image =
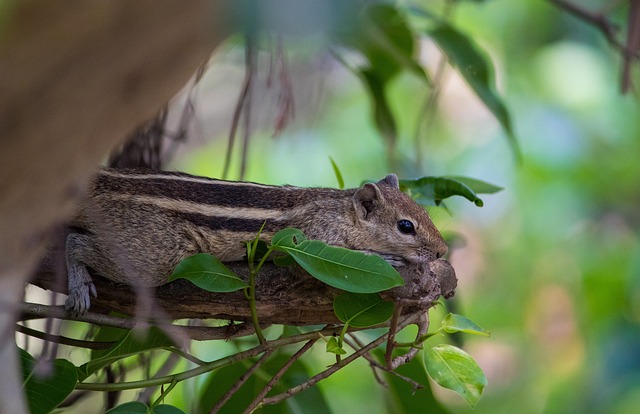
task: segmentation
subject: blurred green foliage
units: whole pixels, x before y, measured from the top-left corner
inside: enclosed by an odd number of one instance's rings
[[[535,413],[598,412],[632,413],[640,406],[640,213],[640,108],[637,97],[619,94],[620,58],[596,28],[559,10],[547,1],[493,1],[457,3],[450,22],[487,52],[495,67],[498,92],[508,106],[524,162],[516,167],[499,124],[455,71],[447,70],[433,122],[420,135],[425,149],[422,162],[416,166],[413,139],[428,88],[416,77],[407,73],[390,82],[387,95],[397,123],[398,172],[404,179],[424,175],[466,175],[506,187],[503,192],[483,197],[483,209],[453,199],[448,206],[451,214],[434,207],[430,212],[441,229],[460,233],[467,242],[450,255],[460,281],[454,301],[456,309],[493,333],[491,338],[468,338],[463,345],[488,375],[488,386],[474,411],[448,392],[433,390],[449,412],[502,413]],[[257,130],[249,158],[252,166],[247,178],[275,183],[335,186],[328,155],[339,164],[347,186],[356,186],[362,178],[381,177],[388,172],[384,146],[369,115],[369,104],[361,83],[350,74],[335,68],[325,75],[322,111],[309,116],[299,107],[299,118],[277,139],[268,139],[269,130]],[[371,399],[385,400],[383,388],[369,381],[346,394],[339,392],[356,379],[371,376],[364,366],[360,372],[352,369],[320,387],[337,398],[328,401],[335,411],[386,413],[389,405],[372,408]],[[203,154],[190,156],[179,164],[199,173],[220,174],[216,155],[225,144],[222,138]],[[433,73],[439,54],[431,43],[421,42],[419,58]],[[419,6],[437,13],[443,2],[418,2]],[[611,11],[612,20],[624,24],[625,7]],[[597,10],[607,2],[579,3]]]
[[[246,180],[277,184],[335,186],[338,164],[340,186],[354,187],[364,180],[384,177],[391,168],[407,182],[422,176],[470,177],[504,187],[503,192],[483,191],[482,209],[462,199],[447,200],[447,209],[435,206],[428,209],[439,228],[463,241],[452,244],[450,259],[460,278],[455,298],[446,305],[491,332],[491,337],[433,337],[434,342],[454,341],[476,360],[489,381],[473,410],[454,394],[435,385],[413,392],[406,382],[387,374],[388,389],[378,383],[363,360],[280,406],[267,408],[268,412],[319,412],[380,413],[395,412],[508,413],[635,413],[640,405],[640,198],[640,106],[637,96],[619,94],[620,58],[597,29],[542,0],[430,1],[402,1],[359,12],[368,2],[330,2],[314,14],[302,6],[269,14],[259,1],[244,18],[253,21],[266,13],[272,26],[282,27],[288,11],[297,23],[282,32],[288,67],[276,68],[278,57],[270,40],[259,44],[258,70],[248,144]],[[199,129],[210,142],[202,149],[179,156],[173,167],[197,174],[219,177],[223,169],[229,123],[244,71],[244,44],[236,38],[215,55],[208,74],[198,88]],[[165,400],[187,411],[195,406],[204,413],[247,367],[243,361],[202,378],[181,383]],[[227,409],[243,407],[288,357],[279,354],[246,383]],[[285,375],[284,385],[300,384],[332,362],[320,346],[317,352]],[[275,139],[274,126],[287,80],[304,96],[295,104],[295,116]],[[249,346],[240,340],[232,344],[194,344],[193,354],[210,361]],[[613,22],[624,25],[626,7],[610,8],[606,1],[575,2],[583,7],[607,12]],[[423,384],[428,383],[420,358],[397,371]],[[430,312],[433,332],[447,311],[440,306]],[[231,171],[238,171],[242,149],[236,148]],[[439,47],[448,54],[453,67],[442,65]],[[519,148],[522,164],[514,162],[514,149]],[[413,340],[409,329],[399,339]],[[313,36],[300,37],[308,29]],[[374,336],[364,331],[363,340]],[[278,96],[274,105],[269,94]]]

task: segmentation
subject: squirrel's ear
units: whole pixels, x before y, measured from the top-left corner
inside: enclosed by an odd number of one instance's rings
[[[382,200],[382,195],[377,185],[371,183],[367,183],[357,190],[353,197],[355,207],[359,217],[366,219],[369,214],[375,209],[377,204]]]
[[[399,181],[397,175],[393,174],[388,174],[387,176],[379,181],[378,180],[378,184],[383,185],[389,186],[394,188],[399,189]]]

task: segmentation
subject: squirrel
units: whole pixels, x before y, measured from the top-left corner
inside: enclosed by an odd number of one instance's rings
[[[427,263],[440,258],[447,252],[447,246],[426,211],[400,190],[397,176],[391,173],[376,183],[367,183],[358,188],[341,190],[328,188],[305,188],[290,186],[272,186],[255,183],[217,180],[180,173],[104,168],[93,178],[86,196],[69,226],[65,242],[65,252],[68,276],[68,297],[64,306],[72,315],[82,315],[90,307],[90,295],[97,296],[89,270],[118,283],[132,284],[131,280],[148,287],[162,286],[181,260],[198,253],[210,253],[222,262],[244,260],[246,253],[246,242],[254,239],[261,229],[260,238],[267,243],[278,230],[289,227],[299,228],[310,239],[320,240],[328,244],[378,255],[396,267],[411,263]]]

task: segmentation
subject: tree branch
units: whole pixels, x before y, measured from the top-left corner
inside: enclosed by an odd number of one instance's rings
[[[80,317],[72,318],[66,310],[61,306],[49,306],[40,304],[28,303],[23,303],[21,309],[21,313],[23,317],[49,318],[53,318],[65,320],[85,322],[100,326],[108,326],[126,329],[132,329],[140,327],[140,322],[135,319],[108,315],[89,312]],[[203,327],[185,326],[169,324],[164,321],[145,321],[159,326],[170,334],[182,337],[187,337],[194,340],[203,340],[228,339],[239,336],[244,336],[253,333],[253,328],[248,324],[242,324],[228,325],[221,327]]]
[[[561,9],[594,26],[601,31],[609,43],[618,49],[624,50],[624,46],[616,39],[618,27],[614,24],[603,14],[587,10],[574,3],[564,0],[548,0]]]
[[[610,45],[621,53],[623,60],[623,67],[621,77],[621,90],[623,94],[629,90],[632,84],[630,71],[633,60],[640,58],[640,1],[636,0],[630,0],[631,4],[627,24],[627,34],[626,45],[619,40],[617,36],[619,28],[613,23],[602,13],[590,11],[574,3],[564,0],[548,0],[561,9],[594,26],[602,32]]]
[[[267,261],[262,267],[256,279],[256,308],[261,324],[311,325],[340,323],[333,311],[333,299],[341,292],[312,277],[298,266],[281,267]],[[156,288],[138,289],[152,295],[153,306],[158,308],[158,312],[146,312],[153,315],[166,314],[166,320],[146,321],[168,326],[171,319],[217,319],[244,322],[251,322],[249,303],[241,291],[226,293],[209,293],[185,280],[178,280]],[[406,285],[382,293],[383,298],[393,301],[407,301],[406,314],[414,313],[417,308],[426,309],[441,296],[448,297],[453,294],[456,283],[455,273],[449,262],[438,260],[425,265],[414,265],[397,268]],[[119,285],[94,274],[93,279],[99,296],[92,299],[91,312],[107,312],[116,311],[130,315],[136,315],[137,296],[129,286]],[[217,328],[180,327],[184,331],[201,338],[206,335],[231,337],[253,332],[248,323]],[[56,275],[51,264],[53,255],[44,261],[32,284],[66,294],[66,284],[56,282]],[[86,322],[124,327],[135,326],[135,321],[90,313],[79,319]],[[42,317],[48,315],[58,318],[70,318],[61,308],[49,307],[38,308],[34,305],[25,309],[31,315]],[[246,282],[249,278],[249,270],[246,262],[232,262],[225,264]]]

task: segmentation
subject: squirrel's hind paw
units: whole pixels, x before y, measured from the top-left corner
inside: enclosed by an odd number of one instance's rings
[[[91,299],[90,301],[90,296],[97,297],[97,294],[95,286],[92,282],[89,282],[84,284],[77,286],[69,291],[68,297],[65,302],[65,309],[74,317],[82,316],[87,312],[90,307]]]

